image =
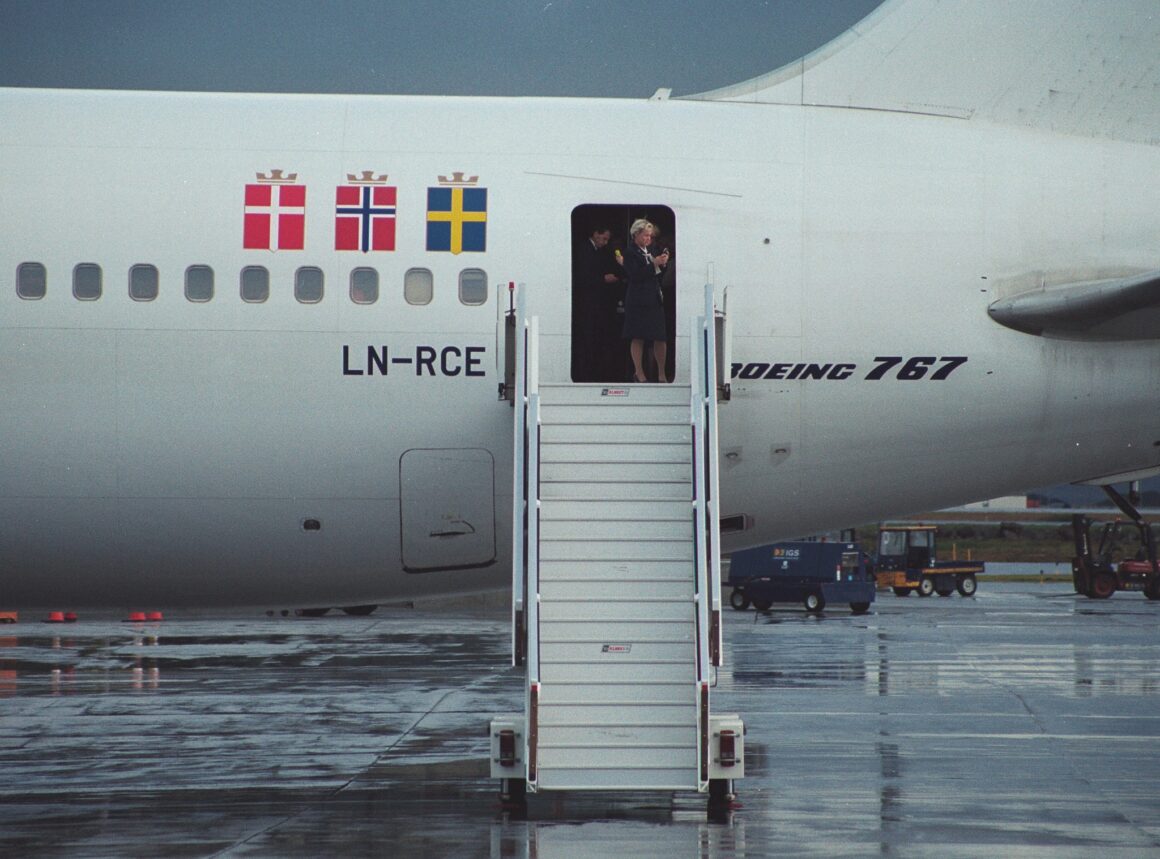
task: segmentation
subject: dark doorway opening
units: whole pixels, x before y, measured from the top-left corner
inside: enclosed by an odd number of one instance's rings
[[[644,218],[657,227],[653,247],[657,253],[668,247],[672,260],[660,279],[668,347],[664,377],[673,380],[676,307],[676,244],[675,215],[669,207],[659,204],[583,204],[574,208],[571,215],[572,254],[571,327],[571,377],[574,382],[620,384],[632,379],[632,365],[629,355],[629,343],[623,338],[625,285],[622,266],[616,259],[617,252],[623,255],[631,246],[630,227],[638,219]],[[651,344],[645,343],[648,379],[655,381],[660,375],[652,359]],[[608,234],[608,244],[601,249],[593,244],[593,233],[605,230]]]

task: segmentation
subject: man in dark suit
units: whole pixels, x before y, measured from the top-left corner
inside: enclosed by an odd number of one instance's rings
[[[612,365],[618,361],[619,334],[616,309],[622,290],[619,268],[609,247],[610,229],[603,225],[597,225],[576,245],[573,255],[573,286],[576,339],[573,366],[573,380],[577,382],[620,381]]]

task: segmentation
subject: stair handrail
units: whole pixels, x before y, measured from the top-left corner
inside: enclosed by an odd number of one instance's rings
[[[538,528],[533,532],[529,530],[530,521],[537,515],[538,469],[533,473],[529,466],[533,457],[538,461],[538,414],[539,374],[538,317],[528,317],[525,285],[516,286],[516,321],[515,422],[513,448],[512,596],[512,665],[517,666],[524,664],[528,650],[530,625],[529,606],[539,589],[530,587],[529,575],[538,563],[538,545],[531,545],[532,533],[538,535]],[[534,397],[536,405],[535,418],[532,411]]]
[[[528,332],[525,291],[521,283],[516,289],[515,304],[515,322],[516,356],[514,408],[515,425],[513,435],[513,494],[512,547],[512,666],[518,666],[524,663],[526,635],[526,619],[524,612],[526,603],[527,475],[526,455],[527,451],[528,389]]]
[[[690,350],[690,419],[692,435],[692,502],[694,537],[694,592],[696,623],[696,680],[698,684],[707,678],[709,662],[708,642],[710,594],[708,590],[706,533],[707,515],[705,476],[707,472],[706,462],[708,455],[705,445],[707,430],[704,343],[704,317],[695,317],[691,323]]]
[[[527,551],[525,584],[526,594],[526,661],[524,694],[527,719],[523,748],[527,786],[534,791],[537,783],[538,716],[540,640],[540,597],[539,574],[540,552],[540,398],[538,382],[539,374],[539,317],[530,317],[528,329],[527,489],[526,510]]]
[[[522,740],[522,759],[525,763],[528,783],[533,789],[536,779],[536,699],[539,683],[539,443],[540,433],[539,356],[539,319],[528,316],[526,292],[521,284],[516,293],[516,319],[515,426],[513,446],[512,597],[512,664],[525,666],[525,711],[529,719]]]
[[[539,577],[540,549],[540,397],[538,387],[538,357],[539,317],[531,317],[529,324],[529,382],[527,432],[528,461],[527,498],[527,567],[526,578],[527,653],[526,670],[528,685],[539,682],[539,614],[540,600]]]
[[[539,392],[528,395],[528,573],[527,577],[528,599],[527,613],[528,619],[528,684],[539,683]],[[538,319],[533,319],[531,327],[532,333],[536,333]]]
[[[721,583],[720,578],[718,425],[717,404],[718,398],[716,324],[717,319],[713,285],[705,286],[703,314],[692,321],[690,366],[694,445],[694,500],[697,553],[696,560],[696,592],[699,598],[704,594],[698,613],[698,634],[707,649],[707,658],[699,652],[699,660],[705,658],[704,665],[721,666]]]
[[[707,491],[706,520],[708,579],[710,599],[710,659],[715,667],[723,663],[721,616],[721,560],[720,537],[719,482],[718,370],[717,363],[718,354],[715,298],[713,284],[707,284],[705,288],[704,326],[705,386],[706,391],[704,405],[707,416],[706,455],[707,469],[705,482]]]
[[[698,783],[701,790],[707,789],[709,779],[710,709],[711,666],[720,665],[720,611],[719,576],[715,574],[719,559],[717,541],[718,525],[716,513],[716,466],[717,450],[716,427],[717,384],[715,364],[716,354],[715,332],[716,326],[712,285],[706,285],[704,314],[691,320],[690,353],[690,401],[693,459],[694,587],[696,629],[696,677],[698,724],[697,737]]]

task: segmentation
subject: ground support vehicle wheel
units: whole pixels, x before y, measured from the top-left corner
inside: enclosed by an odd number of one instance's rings
[[[761,612],[768,611],[772,605],[772,601],[761,599],[754,599],[752,602],[753,606],[756,610]]]
[[[1110,573],[1098,573],[1093,579],[1091,583],[1091,588],[1088,596],[1094,599],[1107,599],[1115,592],[1115,579]]]
[[[1144,592],[1148,600],[1160,600],[1160,579],[1157,579],[1150,587],[1146,588]]]
[[[750,600],[743,590],[735,588],[730,595],[730,604],[733,609],[740,611],[747,609],[750,605]]]
[[[870,609],[870,602],[854,602],[850,604],[852,613],[857,614],[864,614]]]
[[[892,589],[895,595],[901,597],[906,597],[911,593],[913,589],[909,587],[893,587]]]
[[[825,598],[819,593],[808,593],[803,600],[803,604],[807,612],[815,613],[823,611],[825,604]]]
[[[977,589],[977,585],[976,578],[972,575],[969,575],[960,577],[957,583],[957,589],[961,596],[968,597],[973,596]]]
[[[929,576],[924,576],[920,581],[918,589],[918,593],[920,597],[928,597],[933,594],[935,589],[933,580]]]
[[[947,587],[936,587],[936,593],[941,597],[948,597],[952,595],[954,591],[954,587]]]

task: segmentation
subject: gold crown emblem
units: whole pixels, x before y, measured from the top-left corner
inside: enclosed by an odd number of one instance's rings
[[[268,184],[290,184],[296,182],[298,177],[298,173],[291,173],[287,175],[283,175],[283,170],[279,169],[271,169],[270,174],[257,173],[256,178],[259,183]]]
[[[460,171],[455,171],[450,178],[440,175],[438,178],[440,185],[447,186],[456,186],[460,187],[477,185],[479,176],[473,176],[466,178],[464,173]]]
[[[388,174],[382,174],[376,177],[373,170],[363,170],[360,177],[352,173],[347,173],[347,181],[352,184],[361,185],[380,185],[385,184],[388,178]]]

